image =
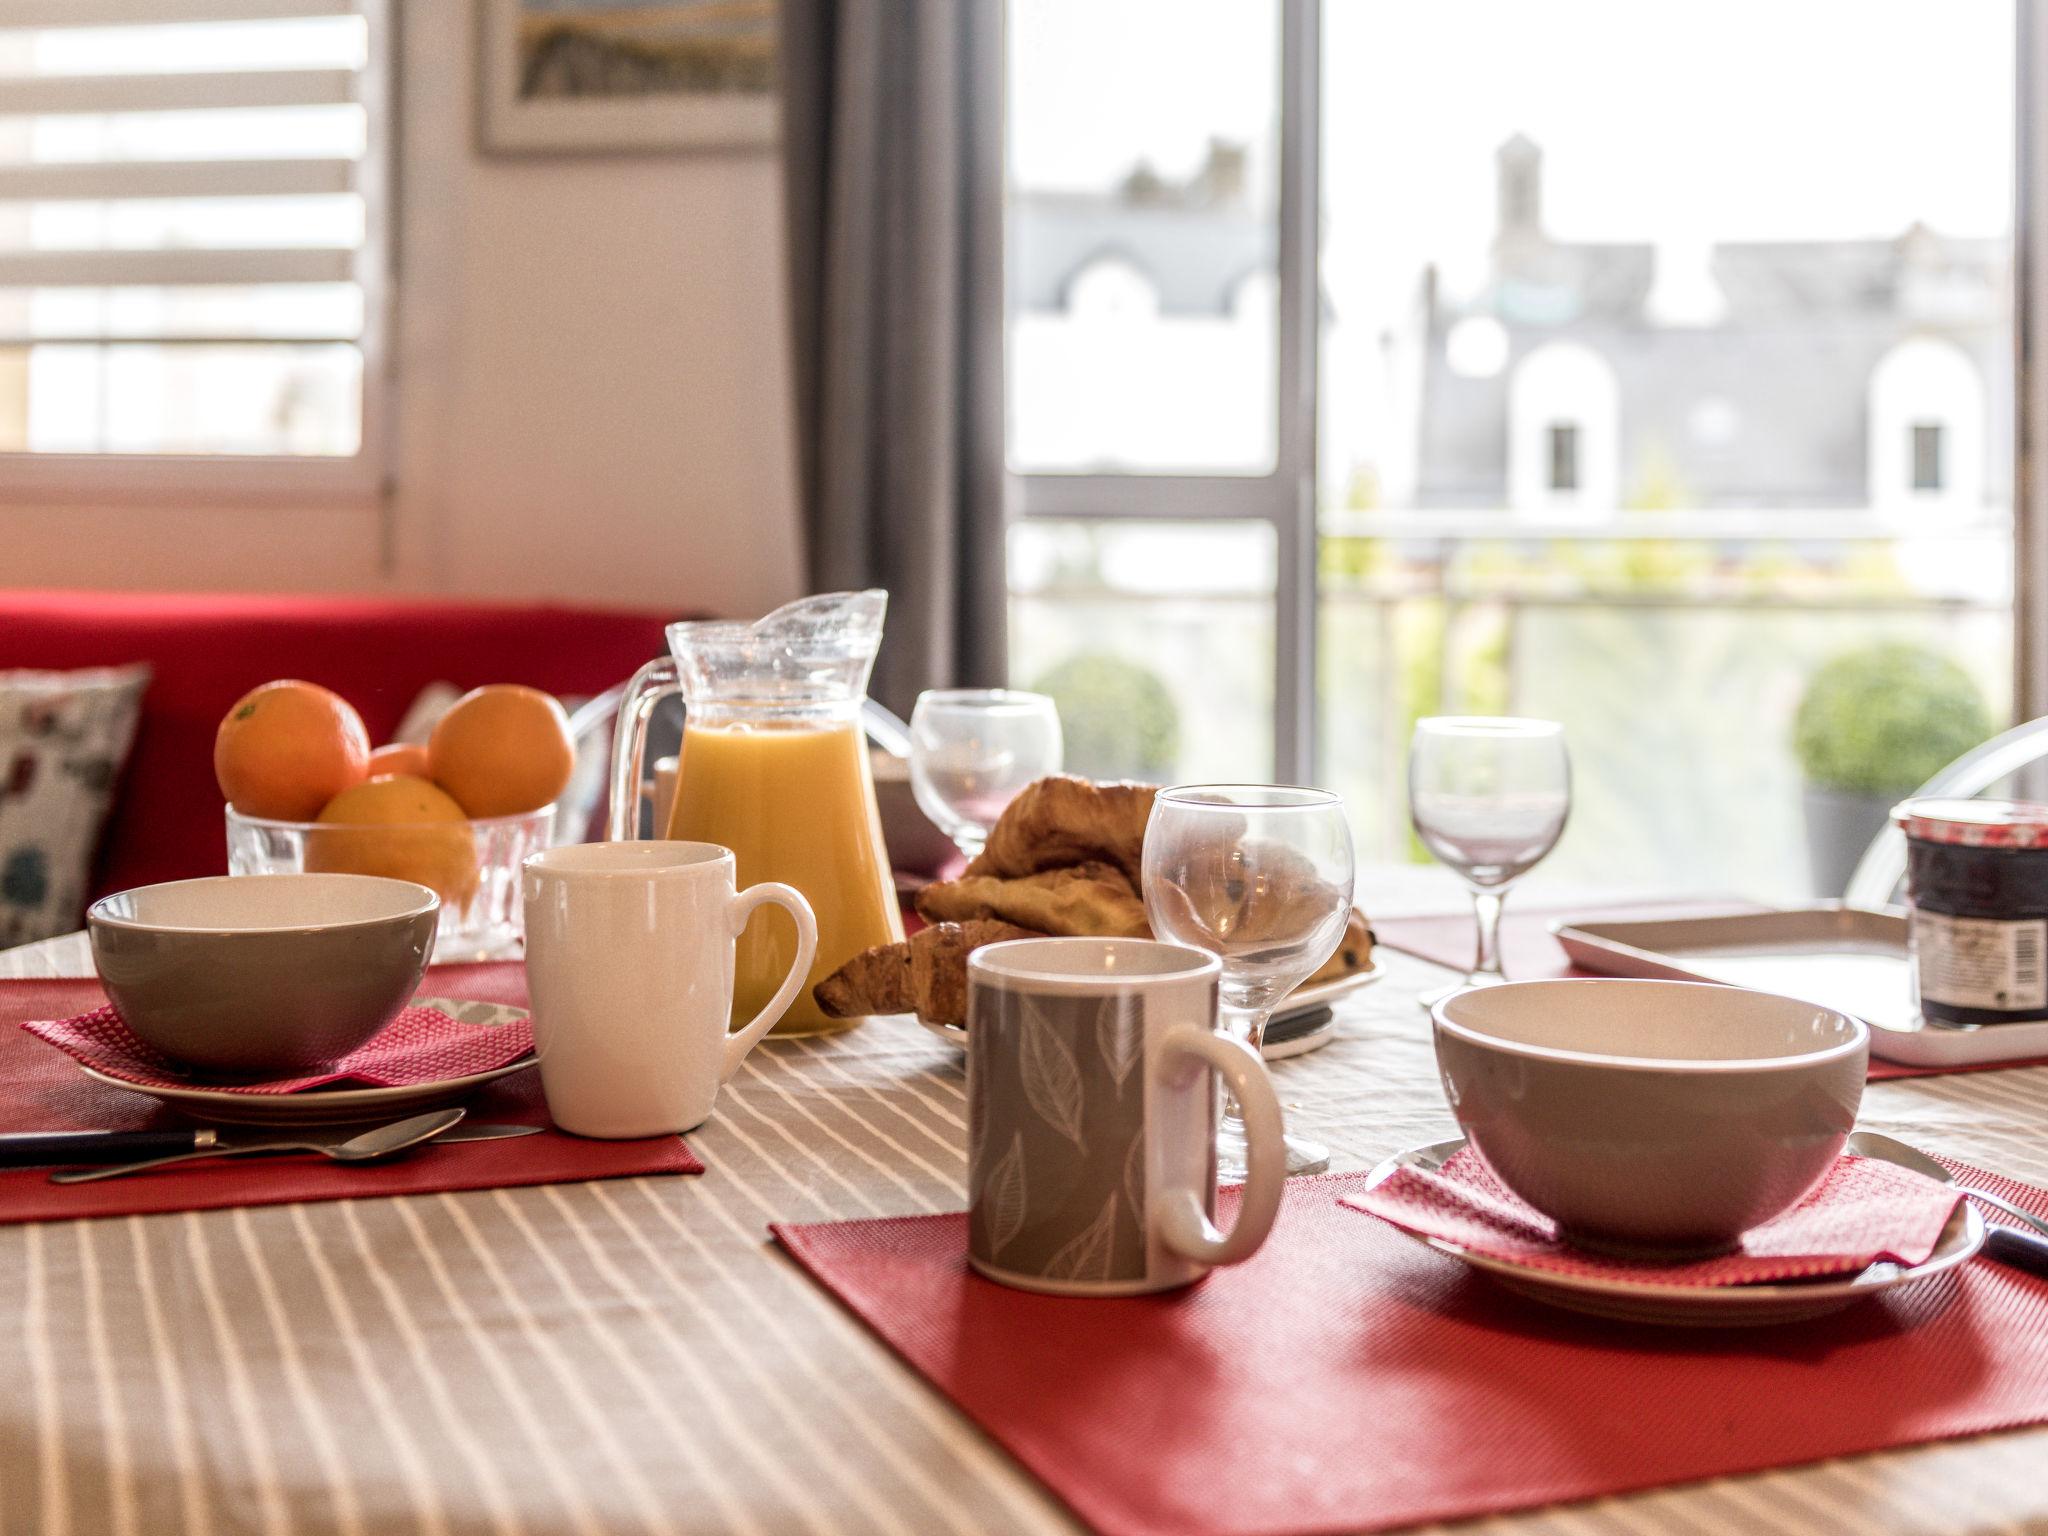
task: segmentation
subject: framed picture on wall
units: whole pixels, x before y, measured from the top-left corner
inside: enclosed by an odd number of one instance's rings
[[[776,142],[776,0],[479,0],[479,137],[485,152],[515,154],[749,150],[768,148]]]

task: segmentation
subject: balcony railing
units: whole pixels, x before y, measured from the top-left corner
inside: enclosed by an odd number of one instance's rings
[[[2009,515],[1840,510],[1628,511],[1600,520],[1493,511],[1326,512],[1321,525],[1317,778],[1347,795],[1364,856],[1395,859],[1411,854],[1403,785],[1409,724],[1419,713],[1506,711],[1565,719],[1579,776],[1574,826],[1556,858],[1559,872],[1794,897],[1809,894],[1800,777],[1791,742],[1792,718],[1810,675],[1831,656],[1887,640],[1915,640],[1957,660],[1972,674],[1996,725],[2010,713],[2012,537]],[[1245,768],[1248,739],[1270,740],[1269,698],[1234,696],[1211,656],[1188,654],[1206,634],[1229,634],[1233,652],[1271,636],[1274,594],[1258,575],[1210,564],[1174,588],[1153,565],[1142,591],[1076,567],[1013,597],[1014,622],[1035,666],[1054,650],[1104,650],[1147,665],[1181,703],[1182,739],[1173,771],[1187,777]],[[1241,671],[1259,676],[1257,655]]]

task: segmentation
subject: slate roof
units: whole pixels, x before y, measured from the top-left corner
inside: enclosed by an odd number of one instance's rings
[[[1423,506],[1499,507],[1506,495],[1507,391],[1516,362],[1546,341],[1569,340],[1593,349],[1614,369],[1621,405],[1622,496],[1653,482],[1675,483],[1699,506],[1847,508],[1867,505],[1867,408],[1871,373],[1891,348],[1914,336],[1935,336],[1960,346],[1990,385],[2010,367],[2003,242],[1944,238],[1917,227],[1892,240],[1716,245],[1708,264],[1726,306],[1718,324],[1661,326],[1650,313],[1657,258],[1653,246],[1550,242],[1499,252],[1493,277],[1471,302],[1430,304],[1422,352],[1417,501]],[[1490,378],[1464,378],[1445,366],[1443,339],[1457,320],[1480,313],[1499,319],[1509,335],[1508,366]],[[1987,494],[2008,494],[2011,426],[2000,389],[1989,388]],[[1719,442],[1696,428],[1703,411],[1733,412],[1736,435]]]

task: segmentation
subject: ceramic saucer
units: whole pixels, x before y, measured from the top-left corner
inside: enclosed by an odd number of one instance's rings
[[[1981,1249],[1987,1232],[1984,1223],[1971,1201],[1959,1201],[1928,1260],[1910,1267],[1881,1261],[1856,1274],[1823,1279],[1724,1286],[1695,1286],[1642,1283],[1557,1273],[1477,1253],[1451,1241],[1395,1228],[1410,1239],[1481,1270],[1506,1288],[1543,1303],[1609,1320],[1670,1326],[1717,1327],[1790,1323],[1820,1317],[1877,1294],[1931,1278],[1965,1263]],[[1466,1144],[1461,1137],[1406,1151],[1378,1165],[1367,1178],[1370,1188],[1403,1166],[1435,1171]]]
[[[200,1085],[141,1085],[81,1065],[81,1071],[92,1081],[152,1097],[190,1118],[216,1124],[287,1126],[331,1125],[391,1119],[459,1102],[483,1085],[534,1066],[538,1058],[530,1054],[517,1061],[480,1073],[397,1087],[339,1087],[284,1094],[231,1093]],[[525,1017],[525,1010],[506,1005],[421,997],[416,1004],[436,1007],[467,1023],[497,1024]]]
[[[1377,959],[1365,969],[1311,986],[1301,987],[1289,994],[1275,1014],[1276,1021],[1295,1013],[1328,1008],[1335,1001],[1382,979],[1386,969]],[[1337,1033],[1338,1021],[1333,1017],[1305,1032],[1269,1042],[1262,1054],[1269,1061],[1304,1054],[1329,1043]],[[917,1022],[930,1033],[958,1047],[966,1050],[969,1032],[964,1025],[932,1023],[919,1018]]]

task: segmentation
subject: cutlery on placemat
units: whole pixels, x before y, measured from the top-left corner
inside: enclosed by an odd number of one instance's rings
[[[1958,1184],[1950,1171],[1938,1161],[1915,1148],[1880,1133],[1858,1130],[1847,1139],[1846,1150],[1856,1155],[1872,1157],[1895,1164],[1957,1188],[1963,1195],[2026,1223],[2031,1230],[2024,1231],[2005,1226],[1989,1225],[1983,1252],[1999,1261],[2048,1278],[2048,1235],[2048,1224],[2000,1196]]]
[[[304,1136],[238,1137],[201,1149],[114,1166],[62,1169],[51,1175],[52,1183],[71,1184],[110,1178],[191,1160],[258,1153],[295,1151],[314,1152],[340,1162],[368,1161],[389,1156],[447,1132],[464,1117],[462,1108],[448,1108],[382,1125],[339,1140],[334,1134],[320,1140]]]
[[[207,1151],[221,1152],[252,1138],[275,1142],[279,1133],[264,1133],[251,1128],[231,1129],[197,1127],[181,1130],[126,1132],[83,1131],[0,1133],[0,1169],[100,1164]],[[434,1138],[445,1143],[473,1142],[519,1137],[537,1133],[544,1127],[529,1125],[464,1123]],[[363,1125],[329,1127],[330,1139],[347,1139],[371,1127]]]

